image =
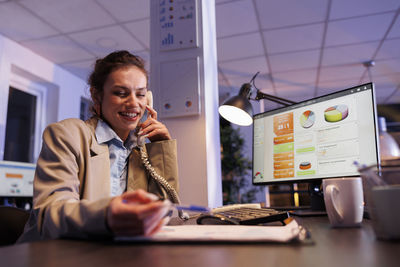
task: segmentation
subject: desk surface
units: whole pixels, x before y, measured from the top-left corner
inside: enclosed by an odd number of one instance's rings
[[[83,266],[87,267],[94,266],[149,266],[153,267],[162,266],[178,266],[202,267],[217,266],[221,267],[244,266],[331,266],[339,267],[350,266],[400,266],[400,242],[389,242],[376,240],[369,220],[364,220],[361,228],[339,229],[333,229],[329,226],[328,217],[309,217],[296,219],[310,230],[315,244],[311,245],[289,244],[234,244],[224,243],[190,244],[186,243],[164,244],[119,244],[101,241],[52,240],[28,243],[0,248],[0,266]]]

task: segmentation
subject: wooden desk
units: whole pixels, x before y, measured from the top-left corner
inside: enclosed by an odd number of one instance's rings
[[[379,241],[375,239],[369,220],[364,220],[361,228],[343,229],[331,229],[327,217],[315,217],[311,218],[298,218],[298,220],[311,231],[315,244],[311,245],[287,244],[211,244],[119,244],[108,242],[81,241],[69,240],[54,240],[29,243],[0,248],[0,266],[48,266],[67,267],[83,266],[87,267],[94,266],[98,267],[105,266],[147,266],[151,267],[164,266],[181,267],[185,266],[194,267],[198,266],[205,267],[215,266],[222,267],[243,266],[247,267],[260,266],[321,266],[350,267],[367,266],[400,266],[400,243]]]

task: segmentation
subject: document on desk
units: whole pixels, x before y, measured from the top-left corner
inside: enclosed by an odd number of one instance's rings
[[[283,243],[293,241],[304,241],[310,238],[308,231],[300,225],[294,219],[290,218],[291,222],[284,226],[256,226],[234,225],[189,225],[165,226],[156,234],[150,237],[145,237],[141,236],[137,237],[116,237],[115,241],[136,242],[142,241],[159,242],[189,241],[198,242],[228,241],[239,242],[278,242]]]

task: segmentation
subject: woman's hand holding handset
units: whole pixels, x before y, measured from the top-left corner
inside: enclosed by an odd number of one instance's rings
[[[170,217],[166,216],[172,207],[170,200],[160,201],[156,195],[146,192],[141,189],[133,191],[125,192],[125,193],[112,199],[107,212],[107,222],[108,226],[114,235],[134,236],[139,235],[149,236],[157,232],[160,228],[168,223]]]
[[[166,140],[170,140],[172,139],[166,126],[162,123],[157,120],[157,113],[150,105],[146,105],[146,109],[148,113],[148,118],[144,122],[139,125],[140,129],[138,133],[138,135],[146,137],[152,142]]]

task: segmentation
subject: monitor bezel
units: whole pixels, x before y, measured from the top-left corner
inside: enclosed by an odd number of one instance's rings
[[[318,100],[322,98],[327,98],[333,96],[331,95],[340,94],[346,91],[350,91],[363,86],[371,86],[372,97],[374,125],[374,129],[376,157],[376,161],[378,165],[380,164],[379,141],[378,123],[377,116],[377,107],[375,91],[375,86],[373,82],[369,82],[337,91],[327,94],[313,98],[302,101],[292,105],[277,108],[253,115],[252,150],[252,174],[251,178],[253,186],[260,186],[285,184],[302,183],[320,183],[324,179],[328,179],[354,177],[359,177],[360,174],[342,176],[323,177],[319,177],[307,179],[280,180],[255,183],[254,180],[254,121],[257,116],[263,116],[269,113],[277,113],[287,110],[296,108],[297,106],[301,106],[310,101]]]

